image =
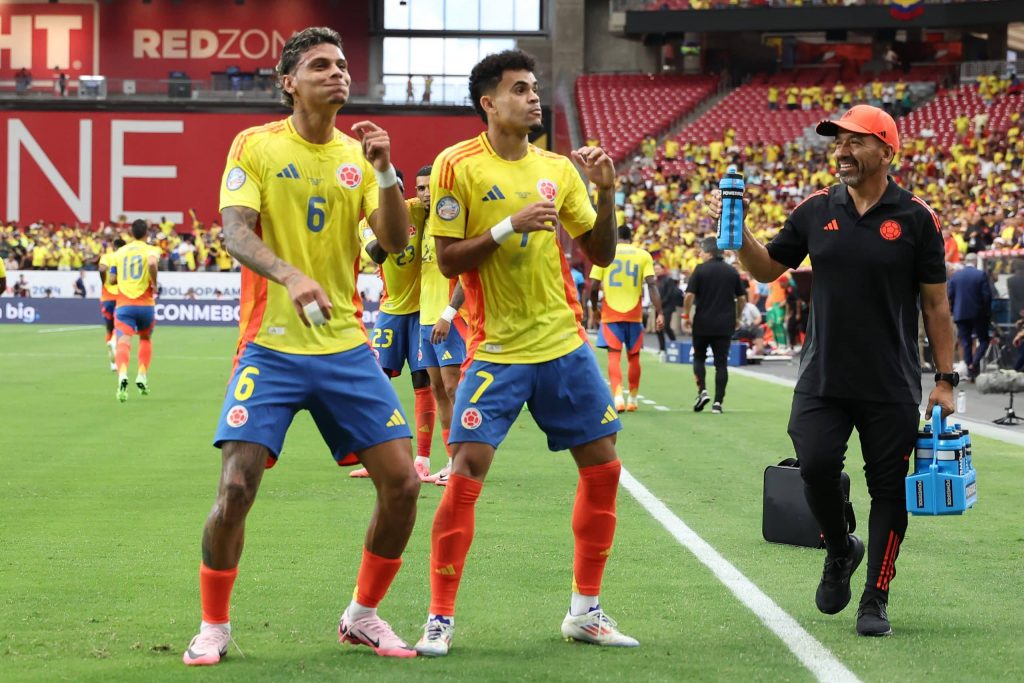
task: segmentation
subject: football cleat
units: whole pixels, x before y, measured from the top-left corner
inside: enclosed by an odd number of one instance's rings
[[[128,382],[127,378],[120,378],[118,384],[118,388],[116,393],[116,397],[119,402],[123,403],[127,401],[128,396],[127,392],[128,386]]]
[[[421,464],[418,462],[414,462],[414,467],[418,475],[421,482],[428,483],[435,483],[438,475],[431,475],[429,471],[429,464]]]
[[[415,645],[415,649],[418,654],[424,656],[437,657],[447,655],[452,643],[454,627],[453,618],[438,615],[430,618],[424,628],[424,634]]]
[[[139,392],[141,395],[145,396],[150,394],[150,389],[148,385],[148,377],[145,375],[139,374],[136,379],[135,382]]]
[[[439,486],[446,486],[448,482],[449,478],[451,474],[451,466],[450,461],[447,465],[434,475],[436,478],[434,483]]]
[[[355,478],[368,478],[369,474],[366,468],[361,468],[351,471],[348,477]]]
[[[712,414],[722,414],[723,410],[721,402],[713,402],[711,410]]]
[[[217,624],[208,624],[201,627],[200,631],[191,641],[182,659],[184,664],[192,666],[215,665],[227,654],[228,646],[231,641],[231,633],[230,626]]]
[[[696,399],[693,406],[693,410],[696,412],[701,412],[710,400],[706,390],[700,390]]]
[[[665,351],[659,351],[658,354],[658,360],[663,363],[667,362],[667,352]]]
[[[619,395],[615,395],[614,400],[614,404],[615,410],[619,413],[625,412],[626,408],[626,403],[624,399]]]
[[[638,405],[637,400],[635,396],[630,395],[627,399],[626,406],[626,412],[634,412],[638,410]]]
[[[378,656],[407,658],[416,656],[416,650],[412,649],[396,635],[388,623],[375,614],[369,615],[353,621],[348,620],[347,610],[342,614],[339,624],[339,642],[370,646]]]
[[[562,623],[561,630],[563,636],[568,640],[574,640],[603,646],[626,647],[637,647],[640,643],[635,639],[620,632],[615,621],[606,615],[598,605],[585,614],[574,617],[569,611]]]

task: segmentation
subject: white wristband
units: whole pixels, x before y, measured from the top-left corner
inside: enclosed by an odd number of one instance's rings
[[[444,320],[450,323],[453,321],[454,317],[458,314],[458,310],[449,305],[445,309],[442,313],[440,317]]]
[[[325,324],[326,320],[317,301],[311,301],[303,306],[303,310],[307,318],[312,325],[320,326]]]
[[[389,167],[385,172],[377,171],[375,167],[374,170],[378,186],[381,189],[385,189],[395,185],[398,180],[394,165],[389,165]]]
[[[492,239],[499,245],[503,243],[516,232],[515,231],[511,221],[511,217],[507,217],[491,228],[490,231]]]

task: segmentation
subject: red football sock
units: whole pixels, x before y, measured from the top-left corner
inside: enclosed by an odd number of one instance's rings
[[[622,383],[621,358],[621,350],[613,350],[609,348],[608,353],[608,373],[612,394],[616,397],[621,393]]]
[[[436,403],[431,388],[428,386],[414,389],[415,399],[415,412],[417,443],[417,456],[430,457],[436,414]]]
[[[116,348],[115,361],[119,372],[123,373],[127,373],[130,357],[130,341],[131,337],[128,335],[123,335],[117,340]]]
[[[612,548],[616,524],[616,500],[621,464],[619,459],[605,464],[580,468],[578,485],[572,517],[572,527],[575,539],[573,591],[584,595],[595,596],[599,594],[604,569]]]
[[[385,596],[402,563],[401,557],[392,559],[376,555],[364,547],[361,564],[358,574],[356,588],[354,594],[356,602],[363,606],[375,609]]]
[[[147,374],[148,368],[151,362],[152,354],[152,343],[151,339],[140,339],[138,350],[138,372],[143,375]]]
[[[201,563],[200,568],[200,590],[203,621],[210,624],[222,624],[229,622],[229,606],[231,594],[238,570],[237,566],[227,570],[214,570]]]
[[[453,474],[450,478],[435,515],[432,530],[430,569],[431,598],[430,613],[439,615],[452,616],[455,612],[455,601],[462,575],[463,567],[473,539],[475,522],[475,505],[482,489],[482,483],[461,475]]]
[[[627,355],[628,365],[628,374],[629,390],[631,394],[636,394],[639,388],[641,372],[640,355],[639,353]]]
[[[451,457],[451,448],[449,442],[450,428],[442,428],[442,436],[445,447],[449,458]]]

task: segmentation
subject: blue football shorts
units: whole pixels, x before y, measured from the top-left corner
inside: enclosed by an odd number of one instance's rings
[[[643,333],[643,325],[638,322],[629,322],[621,321],[619,322],[601,323],[597,340],[597,347],[618,351],[627,350],[627,353],[639,353],[642,347]]]
[[[116,300],[100,301],[101,312],[102,318],[106,321],[113,322],[116,306]]]
[[[296,413],[303,409],[308,410],[335,460],[340,464],[356,464],[350,454],[396,438],[411,438],[411,433],[395,391],[377,363],[370,348],[366,344],[344,352],[322,355],[289,354],[249,343],[239,358],[228,386],[213,444],[220,448],[225,441],[251,442],[266,446],[275,461],[281,451],[287,431]]]
[[[155,326],[155,306],[135,306],[129,305],[127,306],[117,306],[115,310],[115,329],[118,337],[124,334],[142,334],[151,332]]]
[[[483,442],[497,448],[526,403],[535,422],[547,436],[549,450],[557,451],[575,447],[621,431],[621,423],[614,408],[610,391],[601,375],[591,345],[585,344],[563,357],[537,364],[502,364],[474,359],[465,371],[456,393],[449,443],[468,442]]]
[[[421,369],[418,361],[420,333],[419,313],[393,315],[380,312],[370,337],[374,353],[377,357],[380,365],[389,377],[398,377],[407,361],[411,373]]]
[[[433,344],[431,340],[432,326],[424,326],[420,328],[418,363],[421,368],[455,366],[461,365],[466,358],[466,349],[465,342],[466,324],[460,317],[456,316],[451,325],[446,339],[441,344]]]

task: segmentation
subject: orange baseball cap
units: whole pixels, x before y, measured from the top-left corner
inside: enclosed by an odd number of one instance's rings
[[[884,143],[890,145],[896,154],[900,148],[899,136],[894,119],[882,109],[869,105],[861,104],[851,107],[839,120],[823,120],[816,127],[816,131],[819,135],[828,136],[837,136],[839,130],[874,135]]]

